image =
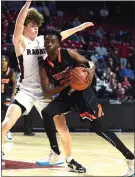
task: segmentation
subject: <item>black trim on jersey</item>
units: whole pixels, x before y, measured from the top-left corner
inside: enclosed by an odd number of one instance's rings
[[[21,74],[19,82],[23,82],[22,81],[24,78],[24,70],[23,59],[23,55],[19,55],[21,56],[18,56],[19,66],[20,64],[20,70]]]
[[[40,66],[44,61],[43,56],[40,56],[37,58],[38,62],[38,66]]]
[[[22,114],[26,111],[26,108],[20,103],[15,99],[13,100],[12,100],[10,104],[15,104],[19,106],[21,108]]]

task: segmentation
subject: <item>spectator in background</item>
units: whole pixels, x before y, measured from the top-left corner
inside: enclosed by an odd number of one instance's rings
[[[120,99],[125,98],[125,89],[123,88],[121,83],[120,82],[117,84],[116,93],[117,99]]]
[[[81,23],[78,18],[77,16],[76,19],[75,17],[72,23],[73,27],[75,27],[81,24]]]
[[[7,38],[6,39],[7,43],[12,43],[12,33],[14,29],[15,23],[15,21],[12,16],[10,16],[10,20],[8,21],[9,25],[8,31],[7,34]]]
[[[113,74],[114,73],[110,70],[112,69],[108,67],[104,72],[102,78],[102,79],[106,78],[107,74],[109,76],[109,80]]]
[[[2,96],[1,100],[2,114],[2,120],[3,120],[6,114],[6,112],[11,100],[14,98],[16,91],[16,75],[14,71],[9,67],[9,58],[7,56],[3,55],[2,57],[1,68],[1,98]],[[10,132],[8,132],[6,136],[7,141],[12,141],[12,137]],[[10,90],[10,85],[12,85],[11,88]]]
[[[4,26],[3,32],[6,33],[8,32],[8,29],[9,25],[7,20],[4,21],[4,25],[3,28]]]
[[[112,93],[113,92],[112,85],[111,85],[109,76],[108,74],[104,83],[106,93],[107,92]]]
[[[106,6],[107,5],[104,5],[104,9],[103,7],[100,11],[100,16],[103,17],[107,17],[109,14],[109,12]]]
[[[114,90],[117,88],[117,80],[116,79],[112,77],[111,79],[110,77],[110,87],[113,91]]]
[[[124,42],[123,41],[120,45],[119,50],[120,62],[125,68],[127,64],[128,51],[129,53],[128,45]]]
[[[135,76],[133,70],[131,68],[131,64],[129,62],[127,65],[127,75],[128,73],[127,77],[131,79],[135,79]]]
[[[112,56],[116,62],[117,66],[118,65],[120,64],[120,60],[118,48],[117,50],[116,48],[112,54]]]
[[[134,60],[135,56],[135,47],[131,46],[130,45],[129,50],[128,58],[127,58],[133,69],[134,71],[135,69],[135,58]]]
[[[121,66],[119,71],[119,75],[122,79],[123,78],[126,76],[130,79],[134,79],[135,78],[133,70],[132,71],[130,63],[128,63],[127,68],[122,65]]]
[[[103,43],[99,43],[101,44],[97,47],[96,48],[96,52],[100,55],[98,56],[102,56],[104,58],[106,55],[107,57],[107,50],[103,45]]]
[[[91,21],[94,21],[94,18],[95,14],[93,10],[91,9],[89,9],[89,17]]]
[[[1,42],[2,44],[6,43],[6,33],[3,33],[1,37]]]
[[[46,4],[46,2],[42,1],[42,6],[40,11],[43,12],[44,12],[45,16],[45,18],[44,18],[46,22],[44,23],[49,23],[50,19],[50,12]]]
[[[57,13],[58,17],[63,17],[64,13],[63,11],[59,10],[57,10]]]
[[[119,41],[122,40],[123,40],[124,34],[124,33],[121,29],[119,32],[119,36],[118,37]]]
[[[108,63],[111,62],[113,62],[113,58],[111,57],[108,58]]]
[[[76,34],[74,34],[68,38],[70,39],[68,40],[74,41],[81,42],[81,39],[79,35],[75,33]]]
[[[93,63],[95,64],[97,62],[99,54],[98,56],[98,53],[95,51],[94,51],[90,58]]]
[[[105,22],[109,14],[109,12],[106,6],[106,5],[103,6],[105,7],[100,10],[100,15],[101,19],[100,20],[102,23]]]
[[[125,76],[122,82],[122,88],[123,86],[126,90],[126,91],[131,89],[132,87],[127,77]]]
[[[110,38],[109,36],[110,40],[111,41],[116,41],[116,33],[114,29],[111,34],[110,32]]]
[[[117,80],[121,80],[121,78],[119,74],[120,70],[120,66],[118,64],[115,69],[115,72]]]
[[[57,13],[56,8],[56,2],[54,1],[48,1],[48,6],[50,13],[51,16],[56,16]]]
[[[116,81],[117,79],[117,77],[116,73],[113,73],[111,76],[111,78],[115,79]]]
[[[120,92],[117,98],[120,99],[125,99],[126,97],[125,92],[125,88],[122,87]]]
[[[105,62],[103,57],[101,56],[99,56],[95,64],[96,65],[96,69],[98,73],[99,71],[102,75],[104,71],[105,70],[107,69],[107,66],[106,62]]]
[[[97,28],[96,32],[95,30],[95,34],[100,40],[101,43],[104,36],[105,33],[101,25],[98,30]]]
[[[110,70],[113,72],[115,72],[115,69],[116,67],[114,63],[112,57],[110,61],[108,61],[108,67],[112,69]]]
[[[107,73],[105,77],[102,77],[102,78],[104,82],[105,83],[109,83],[110,79],[110,75],[108,74]]]
[[[100,79],[97,75],[98,74],[95,74],[96,78],[96,83],[95,87],[96,91],[97,91],[101,90],[104,84],[104,81]]]
[[[125,68],[121,63],[118,73],[119,71],[119,75],[121,79],[125,77],[126,76],[126,72],[127,68]]]

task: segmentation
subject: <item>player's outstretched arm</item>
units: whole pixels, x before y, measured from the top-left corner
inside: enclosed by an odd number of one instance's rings
[[[31,0],[27,0],[25,4],[20,11],[17,18],[14,31],[13,38],[13,44],[16,45],[21,41],[24,28],[24,25],[25,19],[27,15],[31,2]]]
[[[89,72],[91,76],[91,78],[93,78],[95,74],[95,64],[91,61],[87,60],[84,56],[80,55],[76,50],[71,49],[67,49],[68,52],[73,59],[76,60],[77,63],[79,64],[83,64],[88,67]]]
[[[91,22],[86,22],[76,27],[66,30],[61,32],[62,37],[62,41],[63,40],[67,38],[75,33],[83,30],[88,27],[94,26],[95,25]]]
[[[72,49],[67,49],[68,52],[71,57],[75,60],[77,60],[75,61],[79,64],[83,64],[90,68],[96,67],[95,66],[95,64],[91,61],[90,61],[83,56],[79,54],[76,50]]]

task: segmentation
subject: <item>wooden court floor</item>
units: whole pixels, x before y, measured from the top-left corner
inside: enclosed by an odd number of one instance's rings
[[[45,167],[41,167],[35,165],[36,160],[42,159],[46,157],[50,151],[48,140],[45,133],[38,133],[33,137],[27,137],[20,133],[13,133],[13,139],[14,139],[13,143],[9,142],[5,142],[2,148],[6,154],[5,156],[6,162],[5,169],[2,170],[2,176],[121,176],[126,168],[126,164],[124,158],[120,152],[107,142],[95,134],[93,133],[71,133],[73,154],[76,160],[77,160],[87,168],[87,172],[85,175],[69,172],[65,166]],[[125,144],[130,150],[134,151],[134,133],[116,133],[119,137]],[[60,139],[57,134],[60,147],[61,151],[63,151]]]

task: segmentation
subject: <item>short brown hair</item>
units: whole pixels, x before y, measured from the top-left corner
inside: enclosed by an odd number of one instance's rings
[[[25,26],[31,22],[36,23],[34,24],[38,24],[36,25],[40,27],[44,21],[43,15],[40,13],[34,8],[30,8],[26,17],[24,24]]]

